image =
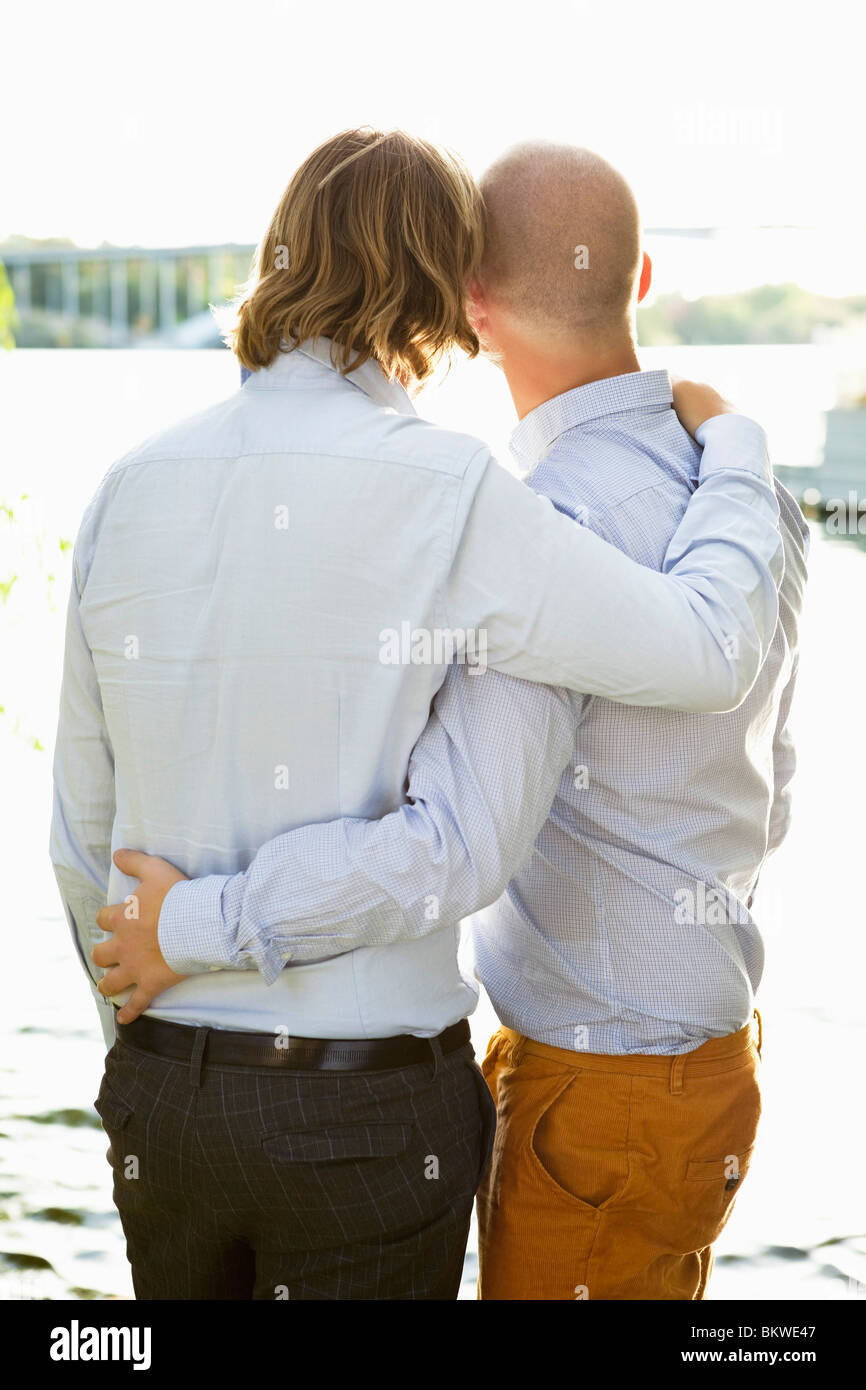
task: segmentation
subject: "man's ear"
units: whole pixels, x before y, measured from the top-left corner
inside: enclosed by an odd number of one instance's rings
[[[486,298],[482,284],[477,277],[473,277],[467,284],[467,314],[471,325],[479,338],[483,337],[487,326],[488,320]]]
[[[639,286],[638,297],[638,303],[642,302],[649,290],[652,278],[652,263],[648,254],[644,251]]]

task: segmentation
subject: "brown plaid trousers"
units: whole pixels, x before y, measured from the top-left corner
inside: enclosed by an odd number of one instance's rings
[[[495,1129],[495,1108],[469,1044],[445,1056],[433,1039],[429,1061],[388,1070],[353,1072],[301,1071],[172,1061],[119,1041],[110,1049],[95,1106],[110,1141],[107,1155],[114,1174],[114,1198],[124,1230],[137,1300],[402,1300],[455,1299],[459,1287],[474,1195],[489,1161]]]

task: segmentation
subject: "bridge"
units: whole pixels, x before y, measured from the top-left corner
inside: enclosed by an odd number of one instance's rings
[[[255,247],[251,245],[225,244],[174,248],[110,247],[90,249],[45,246],[0,248],[0,261],[5,265],[21,319],[38,310],[70,319],[92,319],[110,328],[112,341],[123,343],[151,334],[165,333],[179,323],[205,311],[209,303],[226,303],[250,274]]]
[[[156,248],[106,246],[90,249],[39,244],[18,246],[14,241],[0,248],[0,263],[5,265],[15,296],[17,310],[22,319],[40,312],[67,320],[93,320],[116,345],[130,344],[150,335],[168,336],[175,326],[205,312],[209,303],[226,303],[250,274],[255,249],[254,245],[236,244]],[[646,236],[686,236],[710,240],[718,236],[718,228],[647,228]]]
[[[175,326],[205,314],[208,303],[227,303],[250,274],[255,249],[254,245],[232,244],[158,248],[104,246],[91,249],[34,242],[30,244],[13,239],[0,247],[0,262],[6,266],[21,321],[43,314],[67,325],[79,320],[90,321],[107,345],[134,345],[147,337],[171,338]],[[646,238],[687,237],[711,243],[724,235],[724,227],[647,227]]]

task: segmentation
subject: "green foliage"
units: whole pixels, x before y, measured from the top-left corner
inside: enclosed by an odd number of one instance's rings
[[[15,306],[14,293],[10,284],[2,261],[0,261],[0,347],[8,350],[15,347],[14,330],[18,327],[19,321]]]
[[[836,299],[817,295],[794,284],[761,286],[726,296],[707,296],[691,301],[678,294],[663,295],[649,307],[639,307],[637,320],[639,340],[643,346],[674,345],[809,343],[816,328],[852,326],[866,322],[866,295]]]

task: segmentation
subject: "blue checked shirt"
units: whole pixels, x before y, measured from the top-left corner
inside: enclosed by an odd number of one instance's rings
[[[292,830],[262,846],[244,872],[177,884],[164,902],[159,931],[163,953],[176,969],[202,970],[210,959],[231,967],[254,959],[267,978],[302,974],[301,963],[386,951],[401,941],[420,941],[499,898],[473,926],[477,969],[503,1022],[535,1038],[565,1047],[608,1052],[678,1052],[743,1025],[761,970],[761,940],[746,907],[764,857],[784,833],[792,761],[785,726],[795,667],[796,623],[803,581],[804,530],[794,503],[779,489],[787,567],[779,621],[752,692],[731,715],[700,715],[631,707],[453,664],[409,760],[405,804],[379,820],[350,817]],[[518,458],[532,467],[529,483],[560,509],[653,570],[670,563],[670,545],[696,484],[701,454],[673,415],[668,373],[652,371],[596,383],[547,402],[521,422],[513,441]],[[725,532],[748,537],[748,507],[732,505]],[[528,558],[543,568],[544,553]],[[287,946],[293,965],[282,968]]]

